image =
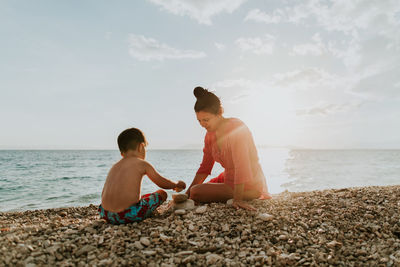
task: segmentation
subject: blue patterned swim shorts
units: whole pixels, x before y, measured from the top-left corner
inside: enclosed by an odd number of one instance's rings
[[[112,224],[124,224],[134,222],[138,222],[143,220],[151,216],[155,209],[160,206],[163,202],[162,198],[160,194],[156,192],[148,194],[142,196],[138,203],[131,206],[125,210],[121,212],[111,212],[106,210],[100,205],[98,209],[101,218]]]

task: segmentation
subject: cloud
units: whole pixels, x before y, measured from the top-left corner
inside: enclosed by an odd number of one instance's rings
[[[216,82],[211,87],[217,89],[222,98],[226,101],[232,103],[236,103],[241,101],[252,95],[260,86],[260,84],[254,81],[249,80],[241,78],[239,79],[229,79]]]
[[[305,68],[300,70],[289,71],[285,73],[278,73],[273,76],[273,81],[274,86],[289,88],[289,89],[294,90],[308,91],[314,88],[318,88],[320,90],[335,89],[339,88],[343,89],[342,82],[341,82],[344,78],[320,68]],[[346,84],[350,82],[346,80]]]
[[[180,59],[189,58],[196,59],[206,57],[206,55],[204,52],[191,50],[181,50],[171,47],[152,38],[148,38],[142,35],[131,34],[129,37],[129,54],[133,57],[141,61],[147,61],[156,60],[161,61],[165,59]]]
[[[348,41],[341,40],[343,41],[339,44],[338,41],[323,41],[319,33],[315,33],[312,37],[311,42],[293,45],[292,50],[288,55],[294,56],[298,55],[303,56],[315,56],[330,55],[336,58],[341,60],[348,70],[352,70],[360,66],[362,58],[362,43],[359,38],[353,38]]]
[[[173,14],[183,16],[187,16],[198,21],[198,23],[203,24],[210,25],[212,24],[211,17],[221,13],[231,13],[241,6],[241,5],[248,0],[147,0],[153,3],[160,6],[164,9]]]
[[[214,44],[218,50],[222,51],[225,50],[226,47],[227,46],[221,43],[215,42]]]
[[[309,108],[301,109],[296,110],[296,115],[299,116],[303,116],[307,115],[311,116],[318,115],[325,116],[334,114],[342,112],[348,112],[352,110],[354,110],[360,107],[363,103],[364,102],[356,102],[352,103],[346,102],[347,103],[335,104],[319,104],[315,106]]]
[[[281,9],[277,9],[272,12],[274,13],[270,15],[261,11],[258,9],[254,9],[250,11],[249,11],[244,20],[246,21],[250,21],[263,22],[269,24],[276,24],[282,21],[282,17],[284,14],[282,10]]]
[[[291,55],[303,55],[301,56],[308,55],[319,56],[329,51],[329,50],[325,43],[323,43],[319,33],[317,33],[313,35],[312,39],[313,43],[309,43],[294,45],[290,54]]]
[[[235,44],[243,51],[250,51],[256,54],[268,54],[268,55],[272,54],[274,49],[275,43],[275,37],[267,34],[263,37],[245,38],[240,38],[235,41]]]
[[[394,85],[398,81],[395,77],[400,75],[400,15],[400,2],[396,0],[379,1],[375,0],[358,0],[354,1],[338,0],[307,0],[294,5],[285,4],[269,11],[254,9],[249,12],[244,20],[248,22],[252,21],[267,24],[290,23],[304,27],[312,27],[318,30],[319,34],[314,34],[310,41],[293,45],[288,55],[313,56],[331,55],[333,59],[339,60],[336,64],[341,64],[345,67],[335,84],[339,89],[339,82],[345,86],[348,93],[353,93],[366,98],[377,97],[383,97],[383,91],[392,96],[400,94]],[[330,86],[324,82],[324,86]]]
[[[400,73],[398,67],[384,70],[381,66],[376,66],[376,68],[369,71],[369,73],[364,75],[352,90],[355,92],[360,93],[380,99],[385,98],[389,98],[393,99],[396,98],[400,99],[400,87],[399,89],[400,81]]]
[[[332,31],[338,31],[350,34],[353,34],[355,30],[366,29],[375,29],[379,28],[383,30],[388,26],[399,26],[399,21],[397,15],[400,9],[400,3],[396,0],[381,1],[377,0],[362,0],[354,1],[338,0],[332,1],[308,0],[294,6],[288,6],[276,9],[269,13],[254,9],[248,12],[245,21],[251,21],[267,23],[267,24],[284,22],[297,24],[304,23],[308,20],[313,19],[321,26],[327,30]]]

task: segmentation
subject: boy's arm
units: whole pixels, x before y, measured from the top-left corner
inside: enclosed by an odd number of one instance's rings
[[[145,173],[150,179],[152,181],[157,185],[162,188],[165,189],[172,189],[176,188],[178,184],[160,175],[151,164],[146,161],[144,161],[145,167]]]

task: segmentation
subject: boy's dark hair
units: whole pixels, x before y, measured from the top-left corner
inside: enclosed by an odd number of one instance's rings
[[[147,142],[145,137],[141,130],[140,130],[136,128],[129,128],[120,133],[117,140],[118,146],[121,153],[127,152],[129,150],[136,150],[137,146],[141,143],[143,143],[147,146]]]
[[[194,107],[195,112],[205,111],[216,115],[221,113],[222,107],[220,99],[213,93],[202,87],[196,87],[193,92],[197,100]]]

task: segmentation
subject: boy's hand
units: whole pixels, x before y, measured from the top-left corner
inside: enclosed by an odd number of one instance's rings
[[[176,187],[173,189],[177,192],[179,192],[186,188],[186,186],[185,182],[181,181],[179,181],[176,183]]]

